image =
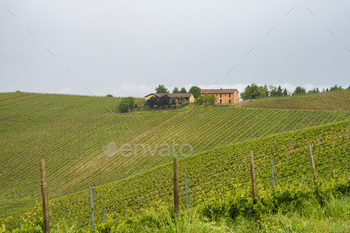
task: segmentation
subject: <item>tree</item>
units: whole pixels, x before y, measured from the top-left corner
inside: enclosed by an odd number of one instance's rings
[[[171,103],[172,105],[176,105],[176,98],[174,97],[171,98]]]
[[[179,90],[176,86],[173,90],[173,93],[179,93]]]
[[[111,94],[107,94],[106,97],[113,97],[113,95]]]
[[[268,97],[269,96],[269,92],[267,86],[268,85],[264,85],[264,90],[265,88],[266,92],[265,96]]]
[[[163,85],[159,85],[159,86],[155,88],[156,93],[169,93],[168,89]]]
[[[118,107],[118,111],[121,113],[127,112],[134,108],[135,104],[135,98],[133,97],[125,97],[127,98],[122,98],[122,99],[119,104]]]
[[[204,102],[207,104],[214,105],[216,101],[217,100],[215,95],[213,94],[208,94],[204,96],[206,97],[205,98]]]
[[[170,102],[170,97],[168,95],[164,95],[160,97],[158,101],[158,105],[159,107],[168,106]]]
[[[350,90],[350,84],[349,87],[348,86],[347,90]]]
[[[282,89],[280,85],[279,84],[277,91],[277,96],[279,97],[283,95],[282,93]]]
[[[204,103],[205,99],[205,97],[201,95],[199,97],[195,99],[195,103],[198,105],[202,105]]]
[[[298,86],[297,86],[293,93],[293,95],[301,95],[306,94],[306,89],[302,87]]]
[[[282,96],[283,95],[284,97],[288,96],[288,92],[286,88],[284,88]]]
[[[254,84],[249,85],[245,88],[244,92],[241,93],[241,97],[243,100],[252,99],[262,98],[267,96],[267,92],[268,92],[266,85],[264,86],[257,86],[257,85],[253,83]]]
[[[183,86],[179,92],[180,93],[187,93],[186,89],[185,89]]]
[[[331,86],[330,91],[334,91],[343,90],[341,86],[338,86],[336,85],[332,87]]]
[[[314,88],[314,89],[308,91],[308,93],[319,93],[320,92],[318,88]]]
[[[273,97],[278,97],[283,96],[282,89],[280,85],[279,85],[277,89],[275,86],[269,86],[270,90],[270,96]]]
[[[158,102],[156,98],[156,97],[153,96],[147,100],[146,103],[149,107],[153,108],[153,107],[159,103],[156,102]]]
[[[188,93],[192,93],[195,98],[199,98],[200,96],[201,88],[197,87],[198,86],[193,86],[189,89]]]
[[[271,85],[269,86],[270,90],[269,92],[271,97],[276,97],[277,95],[277,88],[274,86]]]

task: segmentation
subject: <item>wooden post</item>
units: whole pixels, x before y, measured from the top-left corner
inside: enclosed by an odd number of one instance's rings
[[[104,208],[103,211],[104,223],[106,223],[106,213]]]
[[[271,170],[272,174],[271,172],[272,176],[272,185],[273,191],[275,187],[274,174],[274,169],[273,160],[271,160]]]
[[[92,229],[95,230],[94,216],[94,212],[93,199],[93,191],[92,186],[89,187],[90,191],[90,203],[91,217],[92,225]]]
[[[254,204],[256,203],[256,199],[255,199],[257,195],[256,188],[255,171],[254,164],[253,151],[251,151],[250,154],[250,165],[251,175],[252,189],[252,193],[254,200]]]
[[[48,202],[47,185],[46,179],[45,164],[45,160],[43,159],[39,161],[40,173],[41,187],[42,205],[43,210],[44,226],[44,232],[46,233],[50,231],[49,216]]]
[[[318,183],[316,172],[314,161],[312,151],[312,149],[310,144],[308,144],[308,150],[310,161],[311,168],[313,175],[314,186],[315,185],[319,184]]]
[[[185,179],[185,186],[186,198],[186,202],[187,212],[188,210],[189,204],[188,193],[187,178],[186,174],[184,177]]]
[[[311,168],[313,175],[313,179],[315,187],[316,186],[315,190],[316,196],[318,203],[322,206],[321,200],[320,198],[318,186],[318,182],[316,172],[313,156],[312,151],[311,145],[309,143],[308,145],[308,149],[310,161]]]
[[[176,218],[178,219],[179,215],[179,194],[178,177],[178,158],[174,158],[173,160],[174,174],[174,209]]]

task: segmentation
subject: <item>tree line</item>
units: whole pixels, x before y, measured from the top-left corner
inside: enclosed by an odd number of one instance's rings
[[[192,93],[195,98],[198,98],[200,95],[201,88],[200,88],[196,86],[192,86],[189,90],[188,92],[187,91],[185,87],[182,87],[179,91],[179,88],[175,86],[172,92],[173,93],[187,93]],[[159,86],[155,88],[156,93],[169,93],[169,90],[163,85],[157,85]]]
[[[312,89],[307,92],[305,87],[297,86],[294,91],[290,91],[285,88],[283,90],[281,86],[276,87],[271,85],[268,88],[267,85],[262,86],[259,86],[253,83],[253,84],[247,86],[244,90],[240,95],[241,99],[245,100],[250,99],[254,99],[272,97],[283,97],[295,95],[302,95],[314,93],[318,93],[325,92],[343,90],[350,90],[350,86],[347,88],[343,88],[342,86],[334,85],[333,87],[324,89],[321,91],[317,88]]]

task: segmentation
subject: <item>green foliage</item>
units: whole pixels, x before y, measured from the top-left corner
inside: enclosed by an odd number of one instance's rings
[[[213,94],[206,94],[204,98],[204,101],[206,104],[213,105],[216,103],[216,99],[217,100],[215,95]]]
[[[293,95],[302,95],[306,94],[306,89],[302,87],[298,86],[297,86],[293,93]]]
[[[332,87],[331,86],[330,91],[336,91],[343,90],[342,86],[338,86],[336,85]]]
[[[188,93],[192,93],[193,95],[196,99],[200,97],[200,94],[201,88],[200,88],[196,86],[192,86],[189,90]]]
[[[308,91],[309,94],[321,93],[320,92],[318,88],[314,88],[314,89]]]
[[[179,90],[176,86],[173,90],[173,93],[179,93]]]
[[[168,89],[163,85],[159,85],[159,86],[155,88],[156,93],[169,93]]]
[[[135,98],[133,97],[128,97],[124,98],[120,101],[118,106],[118,110],[120,113],[124,113],[129,111],[133,109],[135,105]]]
[[[282,90],[281,85],[280,87],[279,85],[277,89],[275,86],[270,86],[269,96],[274,97],[280,97],[284,96],[284,95],[287,91],[285,88],[285,92],[283,91]]]
[[[200,105],[202,105],[205,101],[205,96],[200,95],[196,100],[195,98],[195,104]]]
[[[267,97],[268,90],[266,85],[264,86],[257,86],[257,85],[253,83],[253,84],[247,86],[243,92],[240,95],[243,100],[252,99],[256,99],[260,98]]]
[[[158,103],[156,104],[160,107],[164,107],[170,104],[170,97],[168,95],[164,95],[162,96],[158,99]]]
[[[146,101],[147,106],[151,107],[152,108],[159,103],[158,102],[158,101],[156,97],[153,96]]]
[[[171,103],[172,105],[176,105],[176,98],[174,97],[171,98]]]
[[[179,92],[180,93],[187,93],[186,89],[185,89],[183,86]]]
[[[106,97],[113,97],[113,95],[111,94],[107,94]]]

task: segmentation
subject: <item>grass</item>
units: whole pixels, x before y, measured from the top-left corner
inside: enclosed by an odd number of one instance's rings
[[[316,110],[331,110],[346,111],[350,111],[350,90],[341,90],[343,91],[324,92],[326,93],[310,94],[297,96],[283,97],[278,97],[262,99],[255,99],[251,102],[248,100],[243,101],[235,105],[236,107],[249,108],[288,109],[293,109]]]
[[[214,221],[203,215],[200,208],[191,208],[188,212],[184,211],[180,214],[179,220],[175,220],[173,209],[164,207],[150,208],[145,212],[129,216],[118,222],[108,220],[106,224],[98,224],[96,227],[96,232],[140,232],[151,233],[156,232],[177,233],[214,232],[221,233],[225,232],[246,233],[250,232],[273,233],[289,233],[330,232],[345,233],[350,231],[350,222],[349,218],[350,210],[350,196],[343,196],[337,197],[331,196],[323,206],[318,205],[318,203],[306,200],[296,210],[285,213],[281,210],[275,213],[271,213],[263,214],[259,219],[255,219],[248,217],[242,217],[235,220],[226,217],[218,219]],[[92,232],[87,229],[82,231],[76,228],[74,223],[70,225],[63,221],[53,226],[51,231],[58,232]]]

